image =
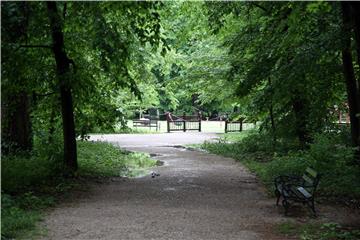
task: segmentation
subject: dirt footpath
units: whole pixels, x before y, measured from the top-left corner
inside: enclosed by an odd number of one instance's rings
[[[267,197],[265,192],[254,176],[247,171],[242,165],[230,159],[198,151],[191,151],[173,146],[178,145],[202,142],[217,137],[213,134],[195,133],[170,133],[172,134],[116,135],[92,136],[92,140],[108,141],[132,151],[138,151],[156,154],[155,158],[164,162],[164,165],[152,169],[161,175],[153,179],[149,176],[133,179],[125,179],[117,178],[102,184],[92,184],[88,191],[77,195],[72,200],[62,204],[49,213],[43,224],[49,229],[47,239],[178,239],[185,240],[189,239],[256,240],[286,239],[285,237],[274,234],[273,225],[282,221],[289,221],[281,213],[282,209],[274,205],[275,200]]]

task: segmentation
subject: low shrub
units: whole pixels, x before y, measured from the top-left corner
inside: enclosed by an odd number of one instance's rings
[[[287,221],[277,225],[277,231],[280,233],[289,237],[300,236],[298,237],[302,240],[356,240],[360,238],[360,230],[345,228],[336,223],[325,223],[321,224],[316,222],[309,222],[304,224]]]
[[[35,229],[37,222],[41,217],[42,210],[54,204],[58,195],[68,192],[73,186],[77,185],[76,179],[67,179],[61,176],[63,167],[62,160],[62,154],[56,151],[63,151],[55,144],[49,147],[49,152],[45,151],[47,144],[41,145],[39,140],[36,144],[37,148],[30,154],[22,154],[2,156],[2,167],[1,171],[2,175],[1,216],[1,233],[2,239],[9,239],[18,238]],[[132,153],[125,151],[109,143],[80,141],[78,143],[78,160],[79,166],[78,175],[83,177],[134,176],[142,175],[147,173],[147,168],[156,165],[156,160],[151,159],[149,155],[140,153]]]
[[[12,239],[16,237],[23,237],[29,231],[35,229],[37,223],[41,218],[41,213],[38,211],[52,204],[54,202],[48,202],[40,198],[35,196],[31,193],[26,193],[26,194],[15,197],[2,193],[1,198],[1,235],[2,239]],[[35,200],[35,202],[31,201]]]
[[[352,163],[355,149],[350,147],[343,141],[344,136],[335,132],[331,132],[320,134],[315,136],[314,141],[308,150],[304,151],[298,150],[295,142],[284,144],[280,144],[275,148],[271,148],[271,139],[263,134],[252,133],[238,142],[232,143],[227,143],[221,140],[217,143],[204,143],[201,147],[210,152],[230,157],[243,162],[249,169],[256,173],[268,188],[270,192],[273,192],[273,181],[276,176],[290,174],[300,175],[305,171],[306,167],[311,166],[321,174],[321,179],[319,187],[320,194],[328,196],[356,198],[360,197],[360,168]]]

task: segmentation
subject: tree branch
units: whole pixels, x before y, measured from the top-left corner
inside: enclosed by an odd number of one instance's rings
[[[67,11],[67,4],[68,3],[64,2],[63,9],[63,21],[65,21],[65,19]]]
[[[53,91],[55,92],[51,92],[43,94],[36,94],[35,92],[36,96],[40,97],[44,97],[52,95],[58,93],[57,91]]]
[[[23,48],[52,48],[52,46],[50,45],[21,45],[18,47]]]
[[[18,50],[20,48],[43,48],[52,49],[52,46],[50,45],[21,45],[15,50]]]
[[[75,74],[77,70],[75,63],[72,59],[68,58],[69,65],[70,63],[73,67],[73,70]]]
[[[269,12],[268,9],[267,9],[264,7],[255,2],[251,2],[251,4],[261,9],[267,13]]]

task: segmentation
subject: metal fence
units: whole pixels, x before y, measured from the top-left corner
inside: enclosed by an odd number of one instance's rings
[[[188,121],[180,120],[175,120],[173,121],[167,121],[167,130],[168,132],[175,131],[182,131],[184,132],[194,130],[201,132],[201,120],[186,120]]]
[[[158,131],[159,127],[158,120],[133,120],[133,127],[139,128],[137,127],[143,127],[151,129],[152,128],[156,128],[156,131]]]
[[[230,132],[241,132],[243,127],[243,122],[241,121],[233,122],[225,121],[225,133]]]

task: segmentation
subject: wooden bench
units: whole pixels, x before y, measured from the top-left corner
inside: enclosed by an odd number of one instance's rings
[[[308,167],[305,172],[302,176],[286,176],[286,175],[275,178],[275,195],[277,196],[277,200],[276,205],[279,205],[279,201],[282,196],[282,205],[285,209],[285,215],[287,215],[289,207],[291,202],[299,202],[303,204],[308,206],[312,211],[315,217],[316,214],[314,202],[315,192],[317,188],[320,179],[320,175],[312,168]]]

